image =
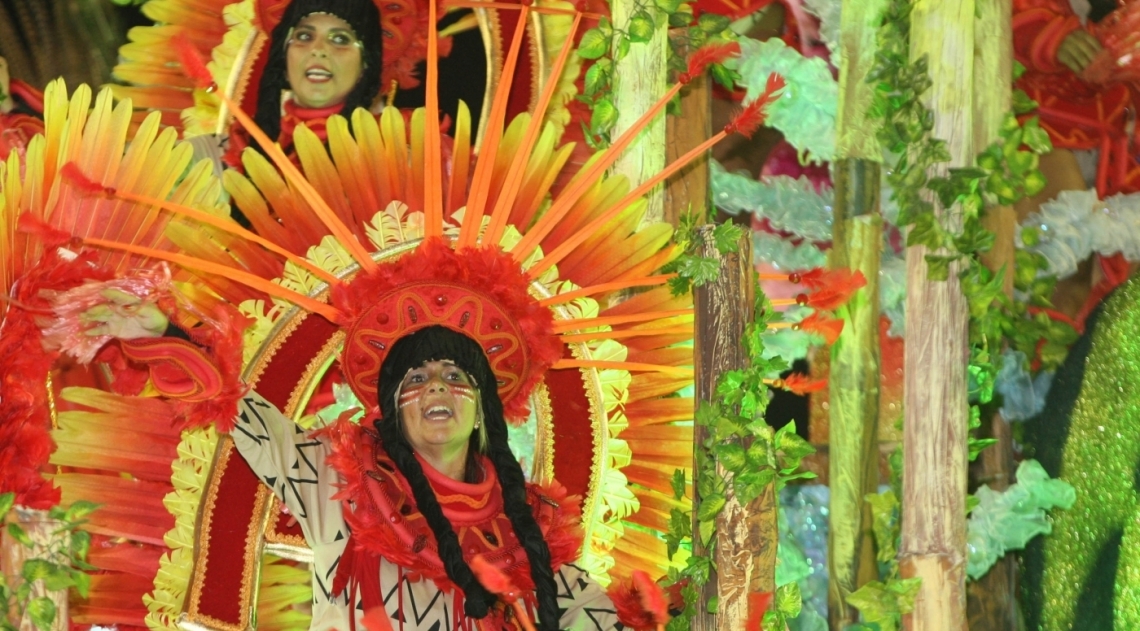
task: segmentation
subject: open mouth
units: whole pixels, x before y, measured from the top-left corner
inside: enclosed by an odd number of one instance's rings
[[[449,407],[442,405],[433,405],[425,410],[423,414],[424,418],[435,421],[440,421],[449,419],[453,416],[453,412]]]
[[[306,71],[305,77],[311,81],[321,82],[330,80],[333,78],[333,74],[328,70],[321,68],[313,68]]]

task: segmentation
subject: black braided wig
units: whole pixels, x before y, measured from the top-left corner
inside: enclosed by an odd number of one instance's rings
[[[266,64],[258,86],[258,100],[254,120],[270,139],[277,140],[281,130],[281,93],[290,88],[287,76],[286,43],[290,32],[303,18],[314,13],[332,14],[348,23],[361,43],[362,75],[356,85],[348,94],[341,110],[346,116],[359,107],[370,108],[380,89],[383,55],[382,31],[379,10],[373,0],[294,0],[285,11],[281,20],[271,33]],[[251,137],[251,143],[264,154],[264,149]]]
[[[449,360],[464,370],[480,388],[483,419],[488,435],[488,455],[498,476],[504,501],[504,509],[521,544],[526,551],[536,589],[538,608],[538,628],[544,631],[553,631],[559,628],[560,612],[557,602],[557,589],[551,565],[549,548],[527,502],[525,479],[520,465],[510,450],[501,401],[495,388],[496,380],[482,348],[471,338],[441,326],[431,326],[406,336],[393,344],[381,368],[378,397],[382,415],[375,425],[382,438],[382,446],[410,484],[417,507],[425,517],[435,536],[440,556],[448,576],[465,594],[465,612],[468,617],[483,618],[498,598],[481,585],[464,559],[455,529],[444,515],[431,487],[400,428],[395,398],[397,390],[408,370],[429,361]],[[469,452],[475,449],[475,435]]]

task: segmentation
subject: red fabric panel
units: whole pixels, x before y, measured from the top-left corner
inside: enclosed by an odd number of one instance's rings
[[[566,487],[570,493],[586,497],[589,487],[591,471],[597,447],[594,443],[589,401],[586,395],[582,373],[579,369],[549,370],[544,382],[548,389],[553,412],[554,444],[554,472],[556,480]]]
[[[232,456],[220,481],[209,532],[198,538],[209,542],[198,613],[237,625],[245,624],[239,601],[245,559],[247,552],[247,537],[249,525],[258,517],[252,513],[260,482],[236,451]],[[337,329],[335,325],[318,316],[308,316],[279,348],[263,373],[263,377],[253,385],[262,396],[279,407],[284,406],[311,360]],[[285,534],[300,534],[299,527],[278,529]],[[261,542],[248,542],[252,549]]]

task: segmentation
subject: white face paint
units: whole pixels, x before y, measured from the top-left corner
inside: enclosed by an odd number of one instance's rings
[[[404,436],[418,453],[430,454],[448,463],[465,462],[468,445],[476,423],[478,405],[475,385],[467,373],[450,361],[433,361],[408,371],[401,383],[397,399]]]

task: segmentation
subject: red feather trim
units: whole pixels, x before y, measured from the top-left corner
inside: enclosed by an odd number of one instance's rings
[[[777,99],[785,84],[783,78],[774,73],[769,76],[764,92],[743,109],[740,114],[724,128],[726,133],[738,133],[748,138],[766,121],[766,111],[768,106]]]
[[[40,295],[43,290],[64,291],[92,279],[104,280],[112,276],[111,271],[95,266],[91,253],[82,254],[73,260],[66,260],[53,248],[10,289],[13,301],[8,305],[0,330],[0,493],[14,492],[16,504],[38,509],[46,509],[59,503],[61,493],[40,475],[55,447],[50,435],[51,423],[48,401],[47,377],[59,354],[43,350],[41,333],[37,324],[37,313],[48,309],[47,300]],[[21,305],[31,307],[36,313],[23,309]]]
[[[209,88],[216,84],[201,55],[185,33],[180,33],[172,38],[179,60],[188,77],[193,80],[198,88]]]
[[[643,572],[635,572],[633,578],[628,582],[616,582],[611,585],[607,593],[613,603],[619,620],[625,627],[638,631],[653,631],[657,626],[668,622],[668,613],[659,609],[666,606],[662,590]],[[643,590],[657,592],[648,596],[649,607],[647,607],[647,597]]]
[[[802,396],[811,392],[819,391],[827,386],[827,379],[812,380],[808,375],[801,373],[793,373],[787,377],[777,381],[775,385],[798,395]]]
[[[834,344],[842,332],[845,322],[841,319],[827,317],[824,312],[816,311],[797,324],[798,329],[805,332],[819,335],[823,337],[828,345]]]
[[[642,606],[646,611],[650,612],[657,624],[662,625],[669,621],[668,606],[663,589],[650,578],[646,572],[637,569],[632,575],[633,584],[637,590]]]
[[[748,595],[749,611],[748,618],[745,627],[746,631],[761,631],[763,618],[774,598],[774,592],[753,592]]]
[[[867,284],[866,279],[860,271],[851,272],[847,270],[835,270],[825,275],[817,277],[819,279],[810,281],[801,276],[801,282],[807,284],[815,282],[819,288],[812,294],[801,294],[796,299],[800,303],[813,308],[828,311],[836,309],[846,303],[854,292]]]
[[[729,42],[718,44],[711,44],[700,48],[691,54],[688,60],[687,69],[679,78],[681,83],[688,83],[692,78],[700,76],[711,65],[725,62],[728,58],[740,55],[740,47],[738,42]]]
[[[61,169],[60,174],[81,190],[90,194],[115,196],[116,190],[111,187],[104,186],[89,179],[80,169],[75,162],[68,162]]]
[[[353,501],[353,506],[345,511],[345,518],[352,531],[352,544],[357,554],[378,555],[403,568],[410,574],[430,579],[442,590],[449,591],[458,589],[449,579],[435,550],[434,537],[423,520],[404,520],[400,508],[415,505],[405,479],[393,470],[378,442],[379,438],[362,426],[371,426],[372,416],[358,425],[342,419],[313,434],[329,441],[331,450],[327,461],[342,477],[344,484],[334,499]],[[464,540],[465,558],[470,545],[487,556],[487,562],[496,563],[526,599],[532,598],[533,582],[525,552],[506,534],[512,531],[508,520],[501,512],[500,492],[493,478],[485,491],[487,500],[480,508],[456,504],[444,505],[444,511],[454,510],[464,519],[480,526],[467,529],[471,532],[500,529],[499,541],[493,544],[478,535]],[[579,497],[567,495],[566,489],[555,483],[547,487],[527,485],[527,501],[550,549],[551,569],[556,569],[578,557],[582,543]],[[348,577],[337,574],[333,592],[347,583]],[[494,476],[493,467],[487,465],[488,474]],[[425,470],[431,482],[431,472]]]
[[[499,596],[508,604],[512,604],[518,599],[520,591],[511,580],[509,576],[496,566],[488,562],[483,554],[477,554],[470,560],[470,567],[480,583],[490,592]]]
[[[17,228],[19,232],[34,236],[48,250],[53,250],[71,243],[77,241],[72,235],[53,227],[30,213],[22,213],[18,219]]]
[[[381,606],[377,606],[367,611],[361,620],[362,624],[367,631],[394,631],[388,614],[385,608]]]

